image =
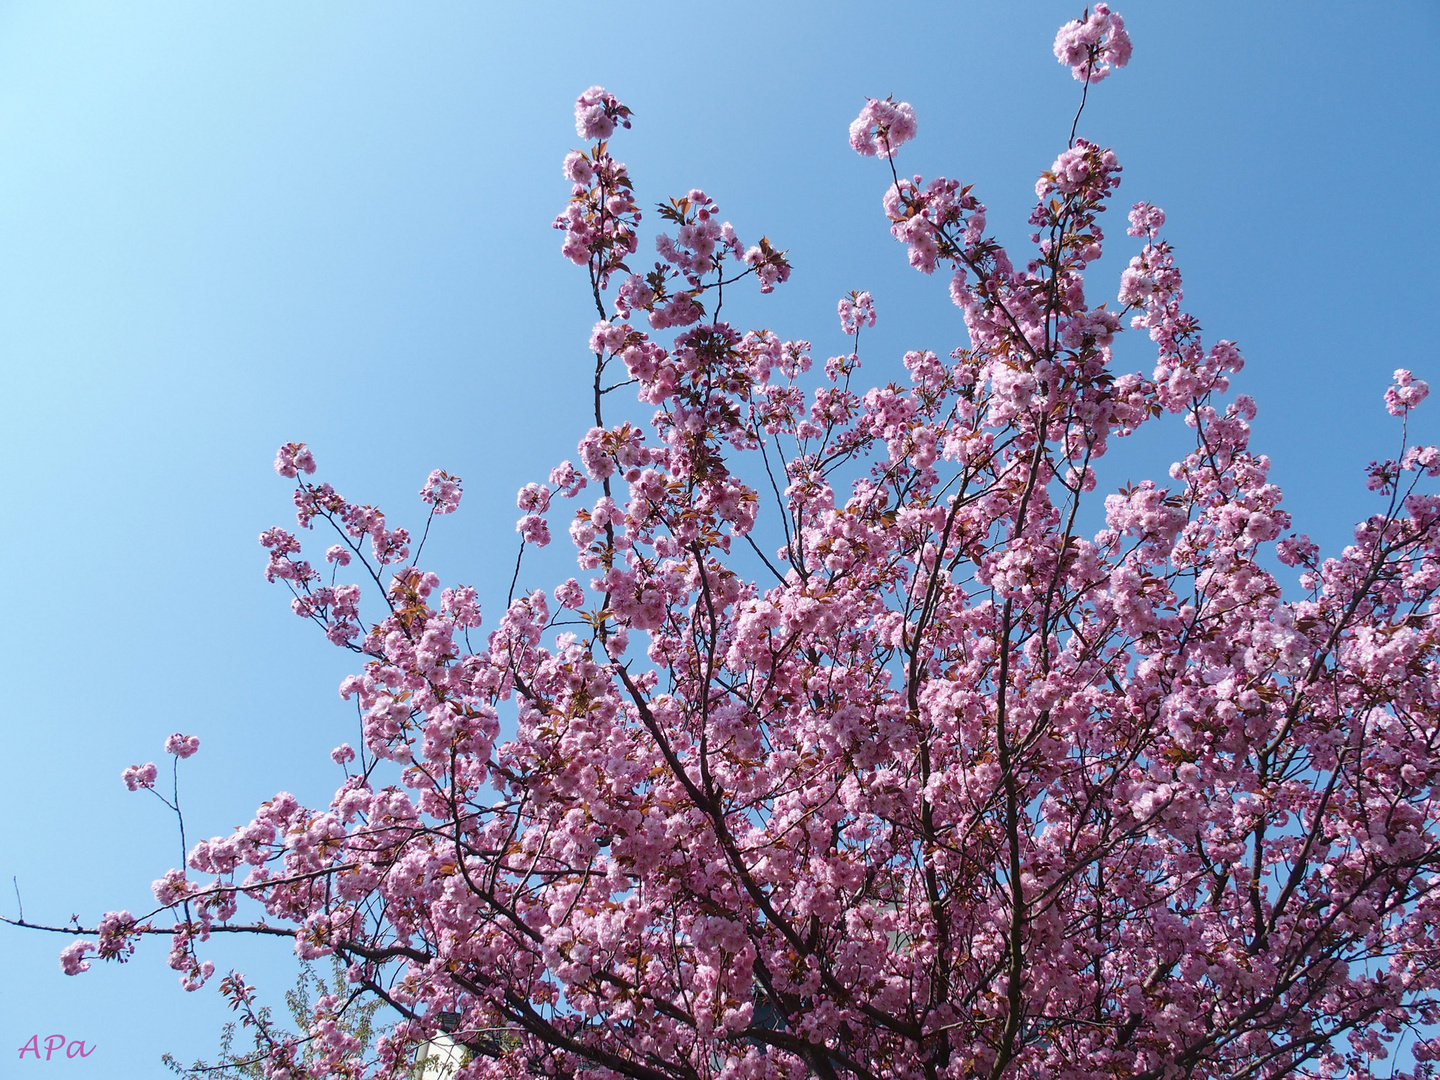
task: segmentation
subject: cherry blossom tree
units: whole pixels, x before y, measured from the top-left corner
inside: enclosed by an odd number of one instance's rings
[[[897,153],[918,131],[908,103],[870,100],[850,128],[851,145],[886,169],[885,216],[917,271],[946,274],[969,344],[905,354],[906,381],[862,390],[859,345],[877,310],[864,291],[839,301],[845,351],[812,368],[811,343],[722,321],[723,298],[751,278],[767,293],[790,276],[786,254],[764,238],[747,245],[702,190],[661,204],[653,267],[640,257],[642,212],[627,169],[611,152],[633,114],[598,86],[576,102],[580,148],[563,160],[572,195],[555,224],[593,299],[594,419],[575,456],[518,493],[521,560],[565,524],[581,571],[549,592],[517,590],[484,639],[476,590],[442,583],[421,561],[429,527],[460,504],[461,480],[437,470],[420,492],[428,511],[418,535],[320,482],[303,443],[280,448],[302,529],[327,533],[322,565],[305,560],[299,533],[266,531],[267,575],[358,667],[340,691],[359,708],[362,737],[333,753],[346,776],[329,807],[307,807],[282,792],[232,835],[201,841],[155,885],[156,912],[110,912],[61,953],[67,972],[128,955],[140,935],[165,934],[187,989],[212,976],[205,943],[216,933],[286,936],[302,958],[339,957],[350,989],[312,1002],[307,1036],[272,1040],[268,1077],[404,1076],[419,1045],[442,1029],[472,1053],[462,1076],[658,1080],[1116,1078],[1434,1075],[1440,968],[1440,680],[1437,676],[1440,500],[1418,486],[1440,472],[1440,451],[1405,437],[1427,385],[1402,369],[1383,400],[1400,427],[1398,456],[1369,466],[1377,509],[1333,557],[1293,529],[1263,455],[1250,448],[1254,401],[1229,389],[1243,357],[1189,314],[1161,210],[1145,201],[1130,208],[1120,283],[1087,281],[1122,172],[1116,154],[1076,134],[1037,180],[1030,250],[1018,260],[988,233],[985,205],[959,180],[901,175]],[[1080,510],[1099,498],[1095,466],[1113,441],[1172,416],[1189,425],[1194,447],[1163,476],[1103,496],[1104,528],[1082,536]],[[1060,30],[1054,52],[1087,93],[1131,55],[1122,18],[1100,3]],[[401,1022],[368,1048],[343,1017],[366,997],[393,1005]],[[1127,330],[1154,346],[1146,372],[1117,371],[1111,346]],[[603,406],[631,386],[651,421],[607,423]],[[156,765],[126,769],[128,786],[154,789]],[[233,973],[221,988],[247,1010],[251,990]],[[177,766],[198,744],[178,735],[166,745]]]

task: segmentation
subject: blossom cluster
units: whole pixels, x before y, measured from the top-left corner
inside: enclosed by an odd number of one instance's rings
[[[893,157],[901,146],[915,137],[917,128],[914,110],[910,104],[888,98],[884,100],[869,99],[859,115],[850,126],[850,144],[857,153],[884,159]]]
[[[189,758],[197,752],[199,747],[199,738],[195,736],[187,736],[180,733],[175,733],[168,737],[165,743],[165,751],[181,759]]]
[[[381,512],[309,479],[315,460],[298,442],[279,450],[303,531],[326,525],[330,582],[305,557],[305,532],[265,531],[266,575],[357,664],[339,688],[358,716],[358,737],[331,752],[344,777],[327,806],[280,791],[233,833],[202,840],[152,888],[174,927],[115,911],[60,958],[67,973],[128,953],[141,933],[170,933],[172,965],[192,989],[212,974],[204,944],[218,929],[290,933],[300,957],[338,956],[356,993],[382,994],[403,1020],[368,1049],[337,1024],[338,996],[310,1003],[306,1045],[276,1038],[264,1066],[272,1076],[405,1077],[418,1047],[444,1029],[470,1051],[458,1080],[547,1075],[583,1080],[1051,1078],[1375,1075],[1392,1033],[1434,1023],[1440,986],[1440,798],[1440,498],[1422,485],[1440,474],[1440,449],[1407,441],[1428,387],[1403,369],[1383,399],[1405,430],[1398,455],[1369,469],[1383,505],[1330,557],[1293,525],[1255,438],[1256,402],[1229,390],[1244,358],[1190,314],[1162,210],[1140,201],[1128,213],[1132,258],[1098,302],[1092,287],[1122,166],[1111,149],[1074,137],[1039,175],[1024,256],[997,242],[970,185],[892,172],[882,207],[913,268],[946,273],[969,340],[950,351],[910,348],[884,385],[859,386],[861,329],[875,326],[875,300],[862,290],[839,300],[839,354],[812,366],[812,342],[721,320],[719,289],[753,272],[764,291],[790,272],[768,240],[747,249],[702,189],[661,205],[656,268],[633,273],[640,218],[628,173],[606,143],[632,116],[614,96],[592,87],[576,103],[577,131],[596,144],[566,157],[565,254],[589,271],[596,416],[572,457],[516,492],[521,553],[510,592],[482,641],[480,590],[443,583]],[[1170,414],[1183,417],[1191,443],[1164,475],[1094,495],[1111,443]],[[1099,4],[1060,32],[1055,52],[1088,86],[1130,58],[1123,20]],[[850,130],[858,153],[890,159],[917,131],[909,104],[870,99]],[[531,549],[552,543],[552,522],[578,570],[550,590],[532,587]],[[420,492],[428,519],[457,509],[459,480],[437,469]],[[639,412],[606,421],[605,393],[633,384]],[[1126,370],[1115,351],[1124,333],[1149,354],[1143,371]],[[1419,1041],[1413,1077],[1434,1077],[1440,1041]],[[154,763],[125,770],[130,788],[154,786]],[[199,744],[177,733],[165,746],[179,761]],[[337,582],[352,564],[375,588]]]
[[[1069,66],[1076,80],[1096,84],[1107,77],[1113,69],[1126,66],[1132,54],[1132,44],[1122,17],[1103,3],[1097,3],[1086,18],[1072,20],[1061,27],[1054,42],[1054,54],[1062,65]]]
[[[766,237],[748,247],[740,241],[730,223],[721,220],[716,203],[698,188],[659,207],[660,217],[675,226],[675,236],[663,231],[655,239],[659,259],[648,273],[633,271],[626,260],[637,251],[641,212],[634,201],[627,166],[611,157],[605,140],[613,133],[617,121],[629,128],[631,111],[601,87],[591,87],[576,102],[576,127],[582,138],[602,139],[589,151],[572,150],[563,161],[563,173],[574,185],[569,206],[553,223],[566,234],[561,251],[576,264],[589,267],[597,291],[607,290],[613,274],[626,274],[616,292],[616,311],[624,319],[639,311],[645,312],[652,329],[661,330],[692,325],[705,316],[704,293],[724,286],[724,264],[727,257],[746,266],[740,276],[754,273],[763,294],[789,278],[790,266],[783,251],[775,248]]]
[[[462,493],[461,478],[447,473],[441,470],[433,470],[420,492],[422,500],[431,505],[433,514],[447,514],[455,512],[458,508]]]
[[[144,788],[153,788],[157,777],[157,767],[152,761],[143,765],[129,766],[122,773],[122,779],[128,790],[134,791]]]
[[[839,302],[838,310],[842,331],[848,336],[854,336],[862,326],[874,327],[876,319],[873,297],[867,290],[853,293]]]
[[[572,151],[563,162],[563,172],[573,185],[569,205],[553,224],[565,234],[561,252],[576,265],[590,265],[600,288],[604,288],[615,271],[626,269],[624,260],[636,250],[641,211],[634,202],[627,168],[608,153],[606,141],[618,125],[629,128],[631,111],[601,87],[592,87],[580,95],[575,104],[576,131],[583,140],[599,140],[587,151]]]

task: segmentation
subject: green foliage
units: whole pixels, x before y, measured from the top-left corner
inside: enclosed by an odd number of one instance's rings
[[[264,1063],[272,1045],[292,1041],[297,1045],[302,1062],[308,1062],[313,1056],[308,1046],[309,1038],[276,1024],[270,1006],[253,1007],[252,988],[245,985],[241,977],[232,973],[222,983],[222,989],[241,1018],[225,1024],[221,1032],[219,1056],[213,1064],[199,1059],[187,1068],[170,1053],[163,1054],[162,1061],[172,1072],[186,1080],[265,1080]],[[285,993],[286,1009],[301,1032],[307,1028],[314,1000],[328,993],[349,1004],[339,1012],[336,1025],[359,1040],[363,1047],[370,1048],[374,1039],[386,1031],[373,1020],[383,1003],[379,998],[360,999],[346,979],[344,962],[333,956],[330,985],[308,960],[303,962],[296,985]],[[243,1029],[253,1029],[250,1046],[237,1053],[236,1038]]]

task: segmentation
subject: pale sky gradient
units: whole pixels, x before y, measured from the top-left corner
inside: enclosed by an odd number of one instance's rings
[[[867,95],[910,100],[920,123],[900,169],[973,182],[1000,239],[1023,246],[1035,177],[1063,147],[1080,88],[1049,54],[1056,29],[1081,3],[726,3],[717,5],[67,2],[0,2],[0,368],[8,414],[0,434],[0,511],[14,560],[0,592],[0,669],[9,688],[0,718],[13,763],[1,794],[0,911],[14,915],[13,874],[31,920],[94,919],[108,907],[148,911],[149,883],[179,860],[178,838],[158,801],[123,790],[121,768],[157,758],[170,731],[199,734],[203,748],[181,771],[190,841],[228,831],[279,789],[324,804],[339,779],[326,754],[356,728],[334,689],[349,667],[261,578],[260,529],[293,520],[287,486],[269,468],[279,442],[305,440],[340,491],[419,523],[418,487],[433,467],[465,477],[466,501],[431,539],[426,562],[447,580],[475,583],[492,624],[514,560],[515,490],[573,452],[586,426],[585,274],[562,259],[550,222],[569,194],[558,163],[573,144],[572,99],[599,82],[635,109],[635,129],[613,142],[647,205],[700,186],[749,244],[763,233],[792,254],[792,282],[726,313],[813,342],[818,359],[842,350],[834,302],[849,289],[871,289],[880,312],[862,373],[887,382],[909,347],[947,352],[966,338],[943,281],[914,274],[880,214],[884,168],[849,151],[844,131]],[[1361,467],[1393,452],[1399,433],[1380,403],[1392,370],[1403,365],[1440,384],[1434,324],[1440,5],[1418,1],[1369,4],[1141,1],[1119,4],[1136,42],[1132,65],[1093,90],[1080,134],[1115,148],[1126,170],[1118,204],[1158,203],[1206,337],[1236,339],[1249,361],[1236,386],[1260,402],[1255,445],[1270,453],[1296,522],[1332,552],[1373,508]],[[24,1066],[37,1075],[162,1076],[159,1054],[213,1055],[225,1010],[213,989],[185,995],[153,940],[129,964],[63,977],[57,938],[0,928],[0,1070],[33,1034],[61,1033],[99,1046],[89,1059]],[[293,966],[283,941],[217,945],[211,958],[262,981],[277,1002]],[[1116,479],[1163,479],[1184,433],[1175,424],[1114,454]],[[1108,298],[1133,245],[1115,212],[1090,294]],[[1144,366],[1144,339],[1132,333],[1120,353],[1125,368]],[[1417,418],[1420,438],[1440,439],[1435,402]],[[529,576],[540,587],[563,578],[558,559]]]

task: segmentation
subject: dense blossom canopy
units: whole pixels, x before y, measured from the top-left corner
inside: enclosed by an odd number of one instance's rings
[[[360,667],[340,688],[360,708],[362,738],[332,755],[347,775],[328,808],[279,794],[234,834],[203,841],[155,885],[156,913],[113,912],[61,955],[67,972],[129,953],[138,934],[166,932],[187,988],[211,976],[204,942],[220,930],[291,935],[301,957],[340,956],[353,986],[393,1004],[402,1022],[372,1047],[354,1038],[335,994],[314,1002],[308,1040],[278,1040],[265,1066],[270,1077],[404,1076],[419,1044],[443,1028],[472,1053],[460,1076],[660,1080],[1370,1076],[1406,1031],[1405,1075],[1431,1076],[1440,912],[1440,683],[1436,670],[1440,500],[1416,487],[1440,472],[1440,450],[1410,445],[1369,469],[1378,509],[1333,558],[1292,527],[1250,437],[1255,402],[1228,389],[1243,360],[1232,342],[1202,338],[1156,206],[1129,210],[1130,263],[1097,302],[1086,286],[1122,169],[1113,151],[1074,137],[1037,181],[1031,253],[1017,260],[988,234],[985,208],[967,185],[894,172],[894,155],[917,131],[909,104],[870,99],[849,132],[855,150],[891,164],[883,208],[913,267],[946,272],[970,342],[948,354],[905,353],[906,382],[861,389],[858,342],[877,314],[865,291],[838,303],[847,349],[812,369],[812,345],[718,320],[720,290],[750,276],[767,292],[790,276],[785,254],[764,238],[747,246],[702,190],[662,204],[653,267],[636,267],[642,212],[609,141],[632,112],[597,86],[576,102],[576,128],[588,145],[564,158],[572,197],[556,223],[565,256],[586,269],[599,320],[593,330],[595,422],[570,460],[517,494],[522,554],[568,529],[581,577],[514,596],[484,640],[476,591],[425,571],[413,533],[318,481],[304,444],[282,446],[275,469],[294,481],[299,526],[327,530],[326,571],[305,560],[297,533],[266,531],[267,576]],[[1195,446],[1163,476],[1103,496],[1105,528],[1085,537],[1076,524],[1108,445],[1171,413],[1192,428]],[[1123,20],[1099,4],[1059,32],[1054,53],[1087,87],[1130,58]],[[1111,345],[1127,329],[1149,336],[1156,359],[1144,374],[1115,370]],[[606,424],[603,396],[629,380],[652,422]],[[462,481],[437,470],[420,492],[432,519],[458,509]],[[1384,403],[1403,423],[1428,388],[1402,369]],[[125,770],[126,785],[154,789],[154,763]],[[1298,593],[1286,599],[1273,559],[1299,573]],[[165,745],[178,763],[199,741],[176,734]],[[248,1009],[249,989],[232,975],[224,989]]]

